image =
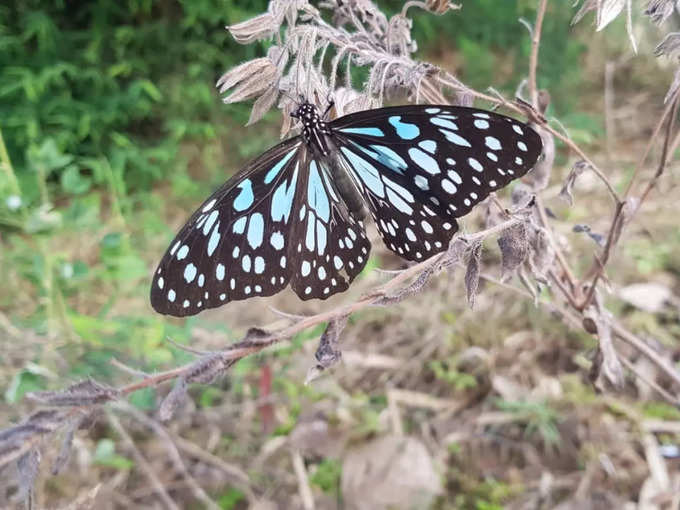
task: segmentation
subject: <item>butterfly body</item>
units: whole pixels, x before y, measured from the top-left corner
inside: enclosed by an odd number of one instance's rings
[[[302,122],[301,135],[286,140],[254,160],[203,203],[177,235],[155,272],[151,292],[151,303],[158,312],[178,316],[192,315],[234,300],[273,295],[289,285],[301,299],[324,298],[345,290],[365,265],[371,248],[362,223],[368,209],[386,246],[404,259],[418,261],[445,250],[457,227],[456,218],[465,215],[479,201],[532,169],[542,150],[541,138],[526,124],[495,113],[463,107],[422,105],[384,108],[355,113],[327,122],[313,105],[303,102],[292,115]]]

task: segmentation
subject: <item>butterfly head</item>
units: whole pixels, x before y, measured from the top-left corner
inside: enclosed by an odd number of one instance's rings
[[[321,120],[316,107],[312,104],[307,101],[303,101],[291,114],[292,117],[300,119],[305,127],[310,127]]]

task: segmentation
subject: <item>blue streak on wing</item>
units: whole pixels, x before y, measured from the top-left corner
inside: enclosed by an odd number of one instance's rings
[[[282,169],[297,151],[297,147],[292,150],[282,158],[269,170],[264,179],[264,183],[267,184],[271,183],[276,177]]]
[[[296,168],[292,177],[290,184],[286,181],[280,184],[275,191],[272,198],[271,209],[271,216],[274,221],[279,221],[283,220],[287,224],[295,197],[295,192],[298,174],[298,168],[296,164]]]
[[[402,157],[394,151],[388,147],[380,145],[370,145],[370,149],[350,140],[350,143],[354,146],[359,149],[374,160],[380,163],[389,169],[403,175],[403,170],[406,170],[408,166]]]
[[[315,231],[314,231],[316,219],[314,212],[310,210],[307,216],[307,226],[305,242],[306,247],[309,251],[313,251],[315,246]]]
[[[355,176],[376,195],[381,198],[385,198],[385,190],[378,171],[373,165],[346,147],[341,147],[341,150],[347,159],[350,167]]]
[[[317,249],[317,253],[322,256],[325,251],[327,243],[327,229],[321,221],[317,221],[316,224]]]
[[[373,136],[380,137],[384,137],[383,131],[376,127],[357,127],[355,128],[345,128],[338,130],[344,133]]]
[[[330,208],[329,199],[319,173],[316,161],[312,161],[309,166],[309,172],[307,198],[310,208],[314,210],[322,220],[328,222],[330,218]]]

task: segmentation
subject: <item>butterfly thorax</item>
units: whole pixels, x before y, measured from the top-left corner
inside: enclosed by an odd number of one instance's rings
[[[291,113],[292,117],[300,119],[303,125],[302,136],[305,142],[315,154],[326,157],[331,153],[331,147],[327,137],[331,135],[331,131],[314,105],[308,102],[303,102],[296,110]]]

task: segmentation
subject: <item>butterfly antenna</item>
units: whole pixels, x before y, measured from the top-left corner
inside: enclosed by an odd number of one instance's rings
[[[299,102],[292,96],[289,93],[282,89],[280,89],[279,92],[286,97],[295,103],[296,106],[299,106]]]

